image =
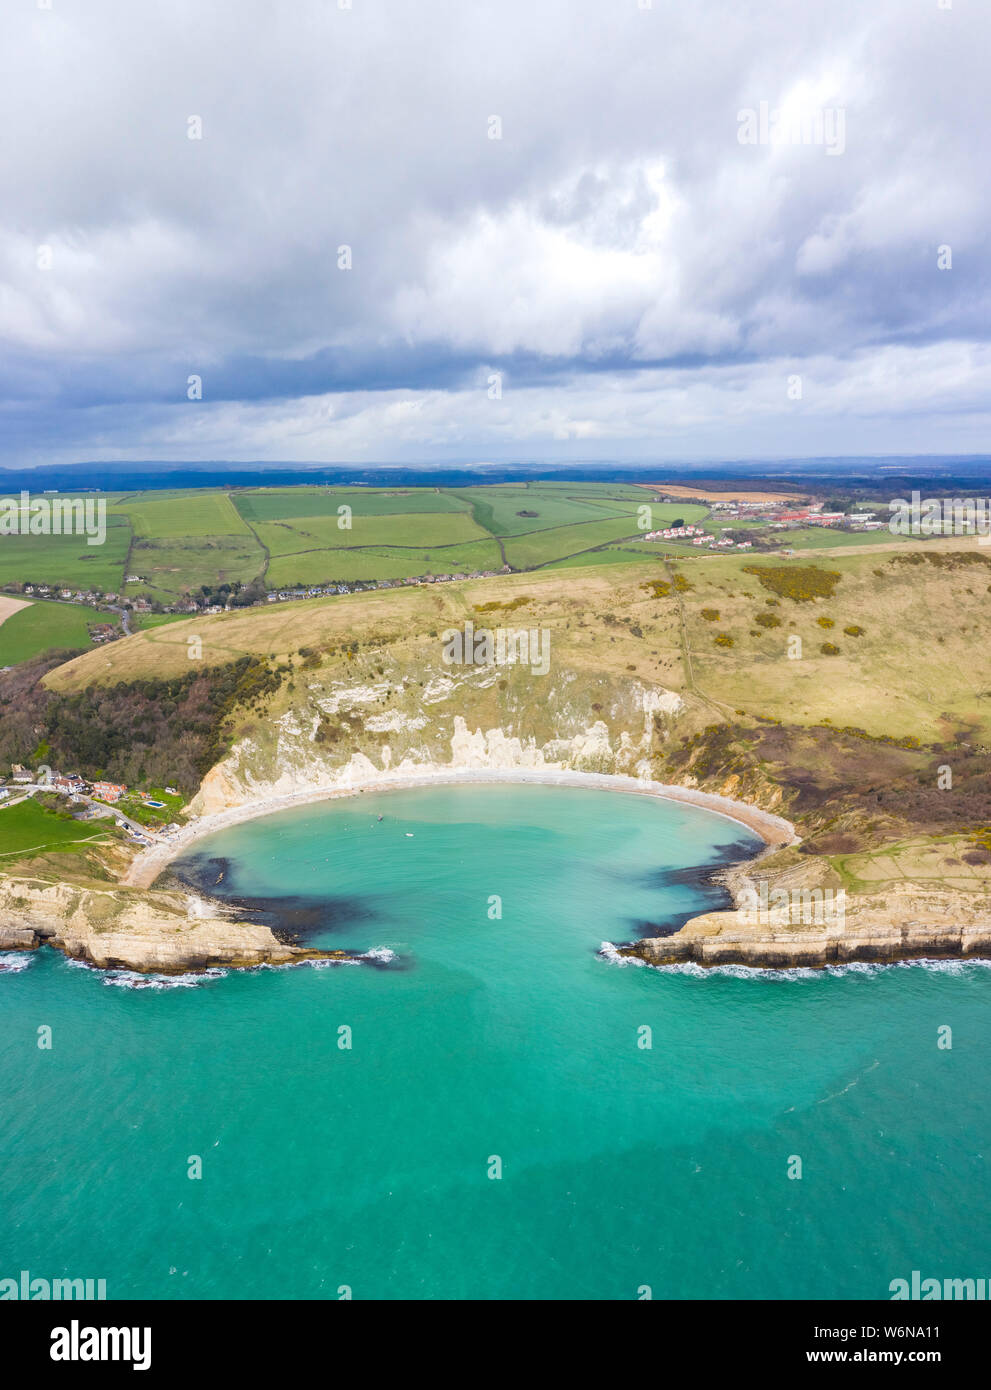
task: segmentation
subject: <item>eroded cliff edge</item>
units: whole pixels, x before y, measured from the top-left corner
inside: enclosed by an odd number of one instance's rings
[[[308,949],[282,942],[267,926],[219,914],[214,905],[180,891],[145,891],[113,885],[86,885],[26,874],[0,879],[0,950],[34,950],[46,944],[77,960],[102,969],[126,969],[141,973],[180,974],[220,966],[236,968],[290,964],[309,959],[351,959],[349,952]]]

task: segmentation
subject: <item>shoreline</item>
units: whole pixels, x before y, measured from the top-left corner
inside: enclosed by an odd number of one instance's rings
[[[202,838],[244,822],[298,807],[376,792],[386,792],[443,785],[532,784],[582,788],[648,796],[692,805],[744,825],[764,842],[764,849],[744,862],[751,863],[778,848],[800,842],[792,824],[783,818],[751,804],[694,789],[619,775],[519,768],[515,769],[459,769],[420,774],[391,775],[345,786],[336,783],[284,795],[270,795],[197,818],[164,843],[156,843],[137,855],[119,882],[125,886],[149,889],[166,868]]]

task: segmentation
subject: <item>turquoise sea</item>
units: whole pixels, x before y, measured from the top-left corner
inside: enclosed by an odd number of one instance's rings
[[[453,786],[358,797],[257,820],[202,841],[180,869],[288,923],[310,942],[376,952],[363,963],[229,973],[169,982],[103,976],[49,952],[0,958],[0,1276],[105,1277],[110,1298],[412,1298],[553,1299],[886,1297],[895,1277],[987,1277],[991,971],[975,963],[791,973],[649,969],[608,959],[598,948],[674,924],[722,898],[696,872],[757,848],[742,826],[690,806],[612,792],[506,785]],[[38,1027],[52,1028],[52,1050],[38,1049]],[[952,1027],[952,1050],[936,1047],[942,1025]]]

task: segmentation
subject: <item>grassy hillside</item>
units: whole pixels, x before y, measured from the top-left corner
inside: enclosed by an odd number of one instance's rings
[[[939,741],[958,729],[987,730],[991,720],[991,658],[974,616],[991,586],[991,556],[979,547],[940,546],[833,552],[825,557],[768,558],[718,555],[672,563],[594,565],[414,589],[372,592],[187,620],[143,633],[56,669],[47,679],[52,689],[81,689],[87,684],[182,673],[189,669],[189,638],[200,639],[203,664],[221,664],[246,654],[285,660],[304,647],[323,649],[360,637],[361,644],[439,643],[438,633],[469,618],[495,626],[545,626],[552,631],[554,662],[626,674],[693,695],[719,719],[746,717],[862,727],[872,733]],[[479,618],[477,608],[522,599],[526,602],[500,622],[498,610]],[[796,596],[775,587],[781,574],[793,576]],[[809,575],[818,580],[821,597],[803,597]]]
[[[0,867],[7,856],[11,858],[33,852],[72,851],[84,842],[90,842],[105,834],[107,827],[91,822],[79,822],[46,809],[30,798],[5,808],[0,802]]]

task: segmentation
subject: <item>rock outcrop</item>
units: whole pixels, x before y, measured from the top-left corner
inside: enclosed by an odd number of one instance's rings
[[[807,905],[762,914],[743,909],[701,915],[670,936],[648,938],[618,948],[618,955],[638,958],[654,966],[691,963],[709,967],[733,964],[767,968],[818,967],[856,962],[880,963],[925,958],[991,958],[991,912],[981,907],[967,907],[961,895],[928,891],[907,883],[903,889],[880,896],[860,896],[847,900],[841,915]]]
[[[185,973],[219,966],[243,968],[265,964],[287,964],[313,958],[352,959],[348,952],[307,949],[280,942],[267,926],[216,915],[205,902],[178,892],[147,892],[118,887],[89,886],[27,878],[4,878],[0,883],[0,950],[32,950],[48,944],[68,956],[104,969],[120,968],[142,973]]]

